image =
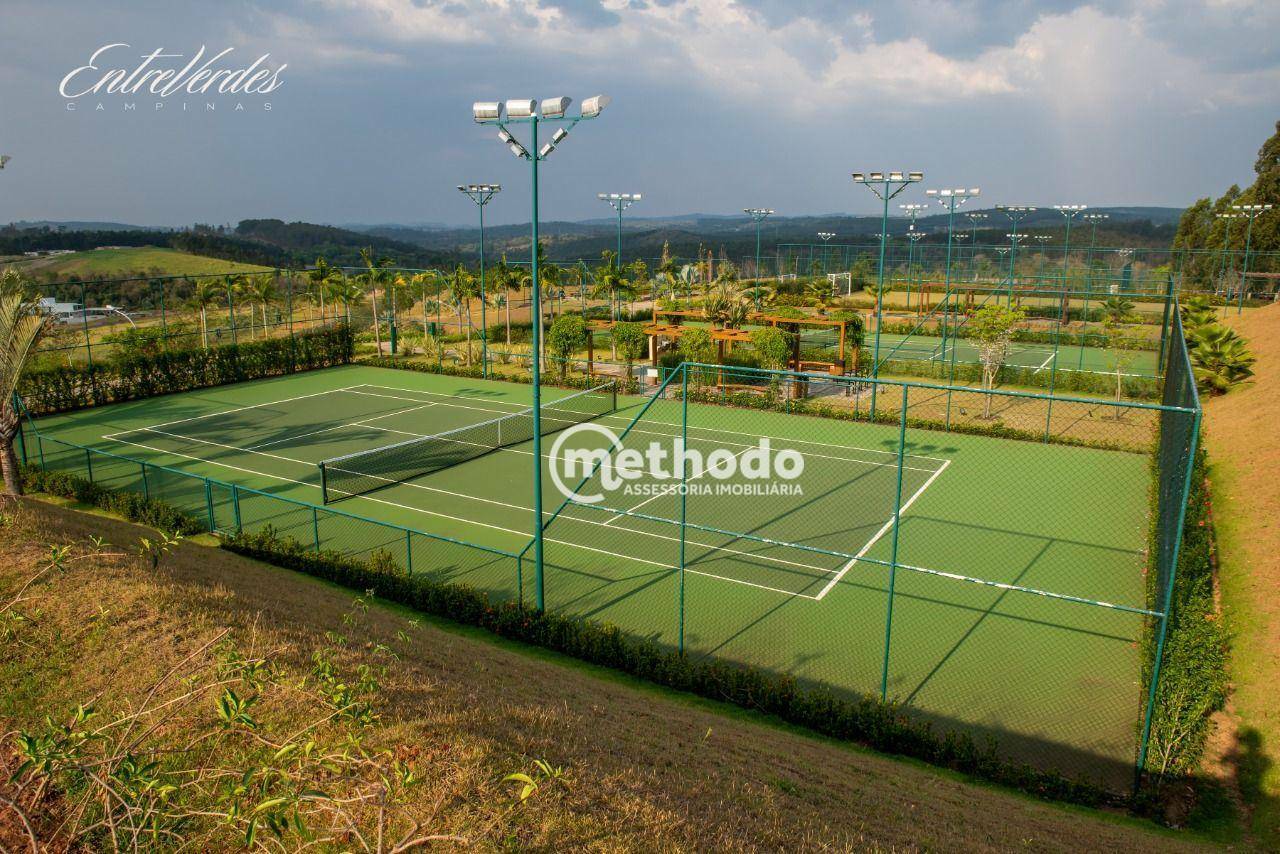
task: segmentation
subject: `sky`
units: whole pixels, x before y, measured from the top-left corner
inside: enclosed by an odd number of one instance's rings
[[[527,222],[530,208],[530,169],[470,116],[472,101],[609,94],[613,101],[599,119],[578,126],[540,168],[542,220],[609,216],[596,192],[642,192],[634,215],[729,214],[765,206],[787,215],[876,212],[879,201],[848,178],[851,171],[922,170],[926,181],[894,202],[923,201],[924,187],[980,187],[982,204],[1182,205],[1251,179],[1253,158],[1280,116],[1280,5],[1276,0],[871,0],[218,0],[133,0],[7,0],[0,24],[0,151],[14,158],[0,174],[0,220],[76,219],[171,225],[265,217],[333,223],[473,223],[476,209],[454,188],[461,182],[502,182],[505,191],[486,210],[490,223]],[[111,69],[133,70],[157,49],[149,68],[181,70],[201,49],[212,70],[265,69],[275,74],[273,91],[212,94],[84,91]]]

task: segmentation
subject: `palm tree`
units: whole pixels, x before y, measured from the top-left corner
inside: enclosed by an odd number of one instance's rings
[[[267,309],[268,305],[275,303],[279,295],[277,286],[273,278],[269,276],[262,276],[247,283],[247,290],[251,303],[256,303],[261,307],[263,326],[262,325],[264,339],[267,334],[268,324]]]
[[[1132,301],[1122,296],[1111,296],[1106,299],[1102,305],[1105,316],[1114,323],[1121,323],[1129,321],[1135,306]]]
[[[224,289],[215,280],[208,279],[200,281],[196,285],[191,300],[191,305],[199,315],[201,328],[203,349],[208,349],[207,324],[207,310],[216,304],[223,295]]]
[[[351,326],[351,306],[360,304],[365,298],[364,290],[358,283],[344,276],[334,278],[329,284],[329,294],[333,302],[341,302],[344,308],[347,326]]]
[[[465,321],[466,357],[468,367],[471,363],[471,331],[470,312],[471,300],[478,294],[476,278],[460,263],[449,277],[448,282],[449,303],[457,315],[460,332],[464,326],[464,312],[466,316]]]
[[[492,268],[490,283],[494,294],[502,294],[501,306],[505,315],[506,339],[506,344],[511,345],[511,304],[510,291],[514,290],[518,291],[520,287],[520,278],[516,271],[508,264],[505,254],[503,254],[499,263]]]
[[[250,303],[249,320],[250,339],[254,336],[255,317],[252,309],[251,280],[247,275],[242,274],[230,278],[228,287],[229,295],[240,297],[242,302]],[[232,321],[234,327],[234,307],[232,313]]]
[[[18,462],[14,448],[14,442],[20,427],[20,414],[15,403],[18,381],[34,349],[46,327],[46,318],[24,295],[25,281],[11,268],[0,275],[0,461],[6,492],[15,496],[22,494]]]
[[[391,279],[390,259],[384,258],[374,260],[371,247],[367,247],[360,250],[360,256],[366,267],[366,271],[363,275],[364,280],[369,286],[373,316],[375,344],[377,354],[381,355],[381,344],[377,297],[377,289],[380,284],[385,288]],[[394,303],[389,310],[394,314]]]
[[[331,267],[323,256],[316,258],[315,267],[308,272],[308,277],[319,304],[321,324],[325,322],[325,306],[324,302],[325,290],[329,282],[334,278],[338,271]]]
[[[1231,329],[1215,324],[1198,328],[1192,337],[1194,345],[1190,353],[1194,374],[1201,387],[1212,394],[1224,394],[1237,384],[1253,376],[1252,367],[1257,359],[1248,351],[1245,341]]]
[[[804,298],[807,303],[817,307],[819,315],[825,315],[828,300],[830,296],[831,286],[827,283],[817,280],[810,280],[804,287]]]

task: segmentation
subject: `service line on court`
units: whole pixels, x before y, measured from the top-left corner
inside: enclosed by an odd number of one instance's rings
[[[922,484],[920,488],[915,492],[862,548],[854,557],[850,559],[816,596],[817,601],[823,599],[830,591],[844,576],[855,563],[864,557],[881,537],[893,527],[895,520],[900,521],[902,516],[907,510],[950,465],[949,459]]]
[[[113,441],[261,477],[318,489],[317,484],[247,468],[113,437]],[[360,499],[408,511],[421,513],[462,523],[471,524],[523,537],[528,533],[464,517],[460,517],[360,494]],[[720,551],[824,573],[830,572],[825,568],[768,556],[761,556],[726,547],[690,540],[686,540],[689,544],[715,551]],[[466,499],[531,513],[531,508],[468,494],[451,491],[405,481],[402,485],[452,497]],[[315,464],[280,455],[246,449],[158,430],[150,432],[231,450],[254,454],[310,467]],[[668,564],[588,546],[578,543],[552,539],[548,541],[646,564],[668,567]],[[623,529],[630,533],[677,543],[679,538],[643,531]],[[599,526],[605,523],[565,515],[566,520]],[[755,586],[749,582],[736,582]]]

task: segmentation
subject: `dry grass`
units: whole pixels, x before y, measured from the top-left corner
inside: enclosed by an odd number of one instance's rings
[[[411,614],[375,605],[362,628],[369,648],[380,641],[401,648],[403,657],[383,681],[382,718],[373,740],[415,749],[425,780],[406,809],[430,831],[465,835],[480,849],[589,850],[1095,850],[1164,851],[1196,848],[1198,843],[1119,817],[1045,804],[1015,794],[970,784],[942,772],[827,742],[542,653],[501,643],[477,632],[427,622],[414,627]],[[24,642],[8,644],[0,669],[0,727],[27,726],[97,694],[105,705],[126,703],[162,672],[227,628],[240,643],[274,651],[287,672],[305,674],[309,655],[349,610],[353,594],[198,543],[185,543],[154,573],[134,559],[101,559],[41,580],[25,608],[33,620],[19,627]],[[93,533],[117,544],[133,543],[146,531],[121,522],[29,500],[0,527],[0,601],[5,601],[46,557],[48,543],[86,542]],[[565,768],[565,777],[517,807],[505,773],[529,769],[536,757]],[[45,828],[58,811],[55,802],[36,822]],[[0,837],[0,847],[19,849],[12,837]],[[400,631],[409,631],[408,645],[395,640]]]
[[[1253,808],[1252,830],[1260,845],[1269,850],[1280,850],[1280,697],[1276,687],[1280,682],[1280,476],[1280,315],[1280,304],[1229,315],[1226,322],[1246,338],[1257,359],[1254,381],[1224,396],[1206,400],[1204,437],[1211,465],[1215,523],[1219,538],[1219,571],[1223,604],[1234,639],[1232,654],[1234,732],[1226,737],[1226,763],[1235,770],[1243,795]]]

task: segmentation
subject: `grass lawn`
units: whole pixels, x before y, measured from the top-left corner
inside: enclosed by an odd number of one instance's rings
[[[38,279],[53,276],[65,280],[93,277],[123,277],[134,274],[169,276],[232,273],[265,272],[270,268],[202,256],[162,247],[147,246],[89,250],[70,254],[17,261],[12,266]]]

